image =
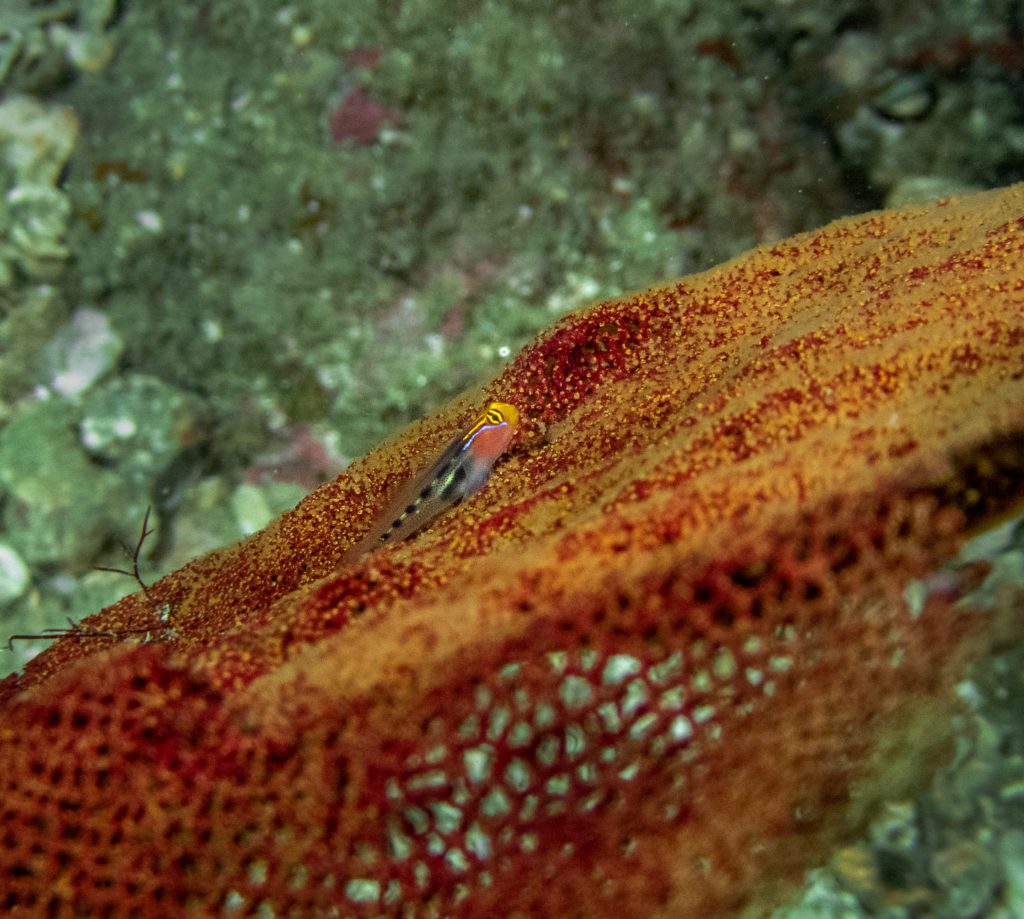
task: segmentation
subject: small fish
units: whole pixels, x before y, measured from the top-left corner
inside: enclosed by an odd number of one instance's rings
[[[507,447],[518,424],[519,412],[512,404],[495,402],[490,404],[468,429],[447,446],[435,462],[399,490],[365,537],[346,552],[343,561],[351,561],[382,546],[403,541],[421,530],[438,517],[480,489],[488,480],[495,463]]]

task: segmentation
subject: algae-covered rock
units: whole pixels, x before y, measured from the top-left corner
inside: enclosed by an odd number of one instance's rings
[[[67,324],[60,328],[48,343],[45,354],[45,368],[47,372],[47,382],[54,391],[64,397],[79,396],[112,369],[123,348],[123,339],[111,326],[105,314],[90,308],[81,308],[73,314]]]
[[[115,467],[126,482],[145,492],[151,491],[155,478],[184,450],[195,446],[202,437],[201,404],[197,398],[152,377],[137,374],[116,378],[89,391],[81,403],[80,441],[90,455]]]
[[[71,109],[61,106],[48,106],[27,97],[15,96],[0,103],[0,198],[0,288],[11,286],[15,271],[20,271],[32,278],[53,279],[59,274],[68,255],[65,239],[71,205],[64,193],[56,187],[57,179],[75,144],[78,132],[78,118]]]
[[[54,329],[65,315],[65,300],[58,288],[49,284],[22,285],[15,289],[0,290],[0,421],[6,416],[14,399],[27,391],[40,380],[45,361],[43,356]]]
[[[62,401],[47,400],[27,404],[14,413],[0,432],[0,486],[6,494],[3,506],[3,518],[7,541],[30,563],[64,560],[72,564],[88,564],[112,529],[120,529],[119,515],[125,499],[125,484],[115,472],[97,468],[79,443],[76,430],[78,416],[75,409]]]
[[[14,600],[22,594],[28,585],[30,578],[29,569],[15,548],[6,543],[0,542],[0,604]]]
[[[46,2],[31,0],[5,0],[0,21],[0,87],[12,87],[20,91],[41,93],[50,91],[66,79],[74,67],[87,71],[99,71],[109,62],[113,51],[113,41],[106,29],[116,10],[116,0],[50,0]]]

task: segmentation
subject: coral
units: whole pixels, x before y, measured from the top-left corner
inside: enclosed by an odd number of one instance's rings
[[[1024,185],[941,204],[856,217],[751,253],[709,272],[598,305],[566,318],[522,351],[496,380],[397,436],[248,540],[200,559],[85,622],[91,629],[153,628],[157,640],[137,644],[79,637],[62,640],[2,687],[0,766],[4,777],[0,901],[12,914],[532,916],[758,916],[819,848],[864,822],[880,791],[899,797],[934,762],[951,686],[968,660],[1024,628],[1017,605],[988,616],[957,604],[957,578],[930,579],[912,607],[903,590],[954,555],[963,537],[1017,507],[1024,493]],[[491,398],[517,405],[522,428],[485,490],[409,542],[338,567],[393,491]]]

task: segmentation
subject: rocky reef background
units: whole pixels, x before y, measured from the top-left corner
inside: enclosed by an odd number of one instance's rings
[[[842,3],[579,2],[559,5],[483,3],[133,3],[13,0],[0,21],[0,619],[6,633],[35,631],[93,611],[135,586],[92,565],[124,565],[119,541],[133,543],[148,504],[158,526],[142,557],[148,579],[208,549],[252,532],[391,431],[491,373],[539,329],[586,302],[689,272],[844,214],[1024,179],[1024,15],[1018,2]],[[905,858],[877,831],[867,861],[842,852],[833,863],[834,897],[807,901],[804,916],[920,915],[921,902],[880,895],[896,877],[950,888],[934,915],[974,917],[1024,887],[1020,840],[996,833],[994,804],[956,841],[918,830],[922,803],[901,824]],[[1008,683],[971,698],[983,727],[961,757],[996,775],[990,798],[1016,808],[1024,775],[1020,735],[993,714]],[[13,670],[40,648],[25,642],[4,662]],[[920,851],[935,839],[945,856],[936,869]]]

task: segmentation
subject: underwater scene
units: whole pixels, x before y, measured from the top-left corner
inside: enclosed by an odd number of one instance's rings
[[[10,916],[664,917],[736,919],[1024,919],[1024,6],[1017,0],[718,0],[265,2],[261,0],[0,0],[0,904]]]

